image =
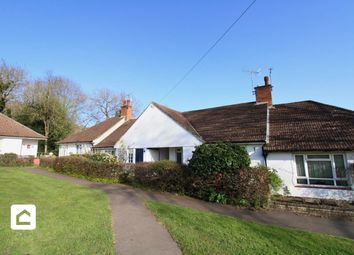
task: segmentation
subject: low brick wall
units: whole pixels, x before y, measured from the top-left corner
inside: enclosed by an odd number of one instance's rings
[[[283,197],[275,200],[270,203],[270,208],[285,211],[290,211],[296,213],[329,218],[338,218],[343,219],[350,220],[354,221],[354,204],[346,201],[335,200],[321,199],[308,198],[294,197]]]

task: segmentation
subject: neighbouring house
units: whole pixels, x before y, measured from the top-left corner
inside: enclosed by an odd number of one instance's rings
[[[38,133],[16,121],[5,115],[0,113],[0,154],[10,153],[14,153],[20,156],[32,156],[36,157],[38,152],[38,141],[47,139],[44,136]]]
[[[128,130],[124,130],[124,134],[119,133],[109,144],[116,140],[114,147],[117,153],[120,148],[126,150],[127,161],[133,163],[163,160],[171,160],[181,163],[187,163],[192,156],[195,147],[203,143],[230,142],[237,143],[245,146],[250,156],[252,165],[264,165],[276,170],[283,181],[286,192],[293,196],[326,198],[354,200],[353,181],[353,175],[349,165],[354,164],[354,111],[349,110],[313,101],[305,101],[272,105],[272,87],[269,83],[269,78],[265,77],[265,85],[255,87],[256,102],[252,102],[184,112],[180,112],[156,103],[151,103],[143,112],[135,122],[131,122]]]
[[[98,153],[107,153],[115,155],[117,150],[111,145],[110,140],[115,137],[124,130],[126,130],[127,125],[133,122],[132,117],[132,102],[129,100],[124,100],[122,105],[121,110],[120,116],[118,116],[108,119],[78,133],[72,135],[58,142],[59,146],[59,156],[67,156],[75,154]]]

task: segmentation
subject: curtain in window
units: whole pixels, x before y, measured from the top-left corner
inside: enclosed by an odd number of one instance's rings
[[[312,178],[333,178],[332,167],[331,162],[329,161],[308,161],[307,163],[308,165],[308,169],[309,177]]]

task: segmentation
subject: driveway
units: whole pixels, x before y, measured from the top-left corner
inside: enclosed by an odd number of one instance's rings
[[[206,211],[213,212],[256,222],[312,231],[317,232],[354,239],[354,222],[323,218],[311,216],[298,215],[288,212],[257,210],[242,209],[231,206],[205,202],[203,201],[184,196],[180,196],[168,193],[143,191],[143,190],[120,184],[106,184],[96,183],[85,180],[67,176],[45,170],[33,168],[25,168],[34,173],[43,175],[102,190],[108,194],[112,213],[117,253],[121,255],[130,254],[181,254],[180,250],[167,231],[162,225],[157,222],[152,214],[144,205],[144,200],[155,200],[163,202]]]

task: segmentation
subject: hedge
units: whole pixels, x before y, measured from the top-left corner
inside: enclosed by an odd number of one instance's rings
[[[57,172],[72,175],[78,175],[97,178],[110,178],[120,182],[162,191],[173,192],[187,195],[201,199],[213,202],[252,206],[266,206],[270,197],[272,184],[275,174],[264,167],[246,167],[232,171],[228,171],[223,173],[216,173],[203,176],[197,176],[191,169],[184,165],[180,165],[174,162],[168,161],[161,161],[148,163],[128,164],[97,162],[84,157],[76,156],[66,156],[68,157],[48,158],[41,158],[41,166],[46,167],[51,167]]]
[[[190,171],[186,166],[178,164],[174,162],[170,161],[156,161],[158,162],[144,163],[139,163],[132,166],[133,171],[132,175],[133,177],[130,182],[137,185],[168,192],[185,193],[187,188],[186,181],[190,176]]]
[[[0,155],[0,166],[5,166],[9,167],[10,166],[31,166],[33,163],[34,156],[22,157],[18,157],[18,155],[14,153],[6,153]]]

